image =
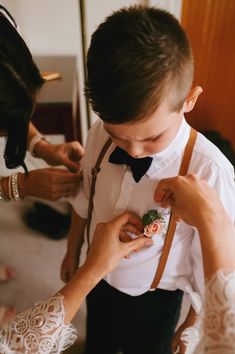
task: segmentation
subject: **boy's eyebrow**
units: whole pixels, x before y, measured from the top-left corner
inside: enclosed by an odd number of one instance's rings
[[[126,142],[130,141],[129,140],[118,137],[113,134],[109,132],[107,128],[105,128],[106,131],[110,136],[112,138]],[[140,140],[138,140],[138,142],[142,142],[150,140],[157,139],[161,134],[157,136],[158,135],[156,135]]]

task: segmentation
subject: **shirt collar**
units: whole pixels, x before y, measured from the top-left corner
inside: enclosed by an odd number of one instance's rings
[[[154,176],[160,169],[163,169],[175,160],[181,154],[185,147],[189,138],[190,132],[190,127],[188,123],[186,122],[185,118],[183,118],[179,129],[177,133],[177,134],[173,140],[165,149],[158,153],[151,155],[153,159],[151,166],[146,174],[150,177]]]

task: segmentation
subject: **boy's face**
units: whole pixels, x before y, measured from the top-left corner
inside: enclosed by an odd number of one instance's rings
[[[104,128],[111,137],[114,143],[133,157],[140,158],[148,156],[159,152],[165,149],[169,145],[176,135],[180,126],[183,116],[183,112],[169,112],[169,102],[163,102],[153,114],[147,119],[120,124],[112,124],[104,122]]]

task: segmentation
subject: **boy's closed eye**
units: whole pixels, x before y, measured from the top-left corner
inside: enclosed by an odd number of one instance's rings
[[[159,139],[161,135],[159,135],[145,140],[146,141],[155,142]]]
[[[136,142],[154,142],[158,140],[161,136],[163,134],[160,134],[156,136],[153,136],[139,140],[136,140]],[[129,140],[121,138],[121,137],[116,136],[113,134],[112,134],[106,129],[107,132],[113,140],[127,142],[129,142]]]

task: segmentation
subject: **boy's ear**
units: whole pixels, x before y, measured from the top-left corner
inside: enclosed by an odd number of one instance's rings
[[[184,104],[183,109],[184,113],[189,112],[193,109],[199,96],[202,93],[203,89],[199,86],[195,86],[197,87],[192,88],[187,97]]]

